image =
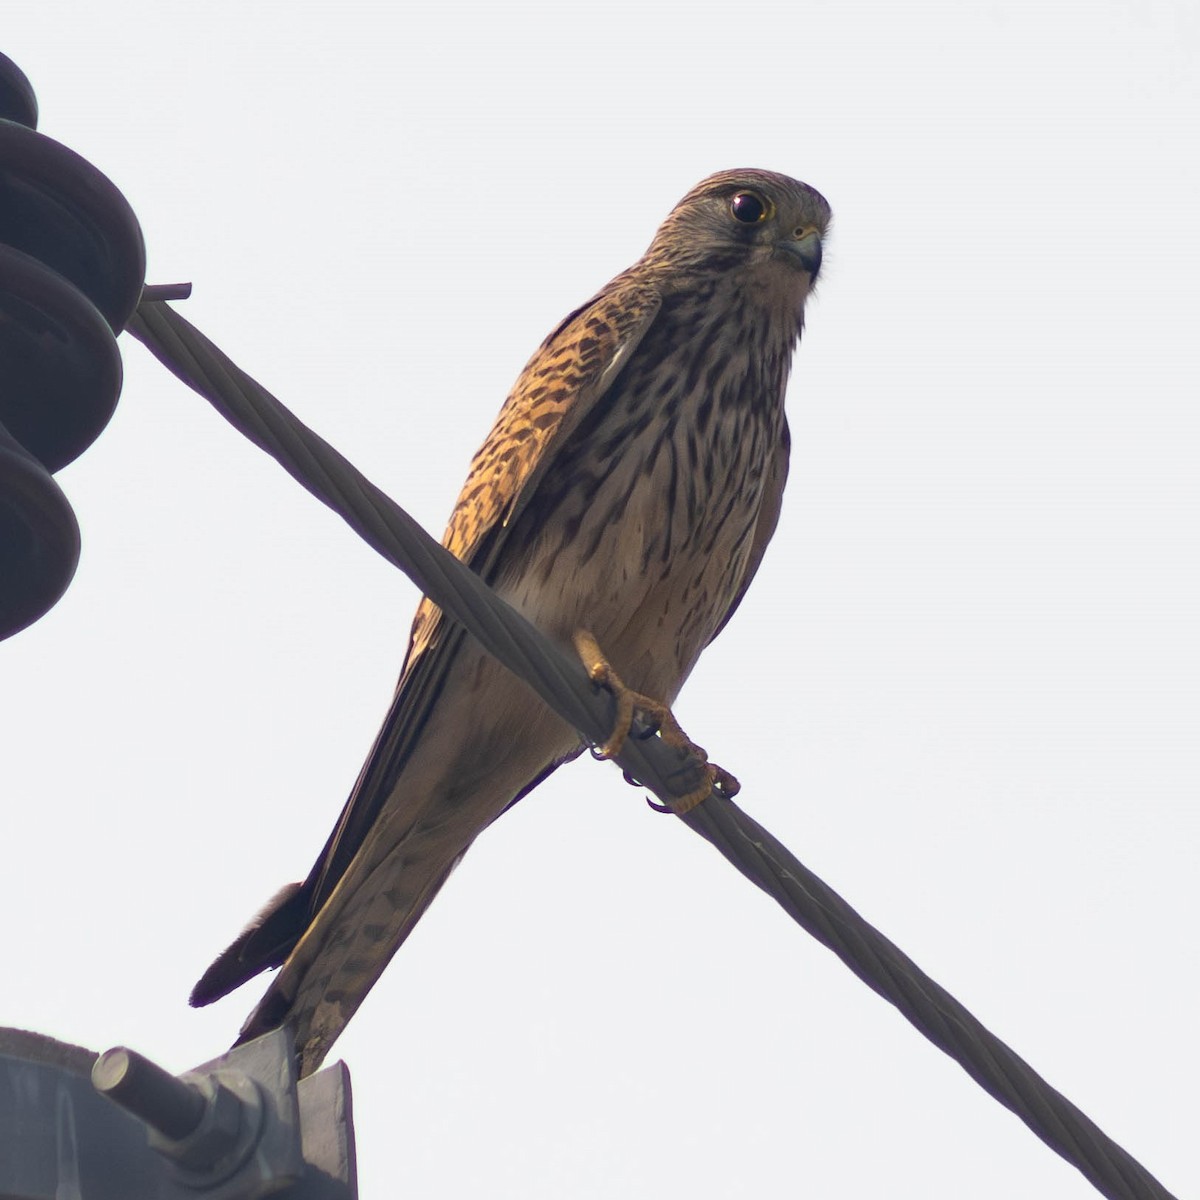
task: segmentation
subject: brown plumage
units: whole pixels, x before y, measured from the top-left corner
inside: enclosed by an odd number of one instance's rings
[[[569,646],[575,630],[589,629],[627,685],[670,704],[700,655],[740,602],[774,530],[787,471],[788,435],[783,406],[786,381],[829,219],[827,202],[809,186],[777,174],[743,169],[714,175],[694,188],[669,215],[643,257],[557,326],[530,360],[473,462],[443,543],[545,632]],[[191,1002],[206,1005],[268,967],[282,967],[242,1030],[243,1041],[286,1022],[294,1029],[304,1075],[316,1067],[471,842],[495,818],[581,748],[576,734],[427,601],[421,602],[393,704],[333,833],[305,882],[285,888],[198,982]]]

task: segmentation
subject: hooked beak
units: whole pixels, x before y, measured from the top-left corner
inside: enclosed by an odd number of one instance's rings
[[[778,244],[778,249],[790,257],[815,280],[818,276],[822,260],[822,244],[820,234],[815,228],[810,227],[802,230],[797,230],[793,238],[781,240]]]

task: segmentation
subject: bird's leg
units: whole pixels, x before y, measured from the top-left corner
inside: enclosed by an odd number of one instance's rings
[[[639,714],[659,732],[670,744],[689,744],[673,715],[665,705],[631,689],[622,681],[603,653],[590,631],[580,629],[573,635],[575,647],[588,674],[593,683],[610,691],[617,703],[613,729],[609,737],[597,750],[601,757],[611,759],[618,755],[631,732],[635,714]],[[683,743],[671,740],[675,734],[683,738]]]
[[[635,715],[639,715],[653,726],[664,742],[685,751],[703,764],[705,777],[703,785],[681,797],[673,798],[669,808],[678,815],[688,812],[708,796],[715,784],[726,797],[733,797],[740,789],[740,784],[731,773],[708,761],[706,751],[688,738],[668,706],[661,702],[631,689],[624,684],[604,655],[591,631],[576,630],[573,640],[576,650],[592,682],[609,690],[616,701],[616,712],[612,734],[596,751],[603,758],[614,758],[619,754],[631,731]]]

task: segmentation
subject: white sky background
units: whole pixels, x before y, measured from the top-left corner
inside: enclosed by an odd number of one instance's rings
[[[746,807],[1180,1196],[1200,1193],[1196,941],[1200,697],[1198,211],[1200,32],[1193,0],[1022,4],[495,5],[41,4],[6,10],[1,44],[38,90],[44,131],[90,159],[122,188],[143,222],[152,282],[195,281],[184,314],[439,534],[472,454],[529,353],[557,320],[640,254],[674,201],[711,170],[747,164],[803,177],[830,198],[836,223],[790,389],[793,471],[779,533],[746,605],[694,674],[677,709],[686,728],[743,781]],[[1091,1197],[1091,1187],[678,822],[653,814],[613,768],[584,760],[566,769],[483,836],[336,1047],[353,1071],[363,1197]],[[281,883],[304,876],[344,800],[394,687],[416,591],[126,337],[126,388],[112,425],[60,478],[83,527],[84,553],[74,585],[48,618],[0,647],[4,984],[0,1020],[96,1048],[123,1042],[180,1071],[223,1050],[261,989],[257,984],[203,1013],[184,1004],[197,974]]]

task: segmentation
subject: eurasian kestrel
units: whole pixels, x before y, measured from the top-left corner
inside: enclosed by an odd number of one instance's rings
[[[738,607],[776,526],[789,458],[784,393],[808,295],[818,274],[830,207],[815,190],[786,176],[738,169],[706,178],[672,210],[643,257],[560,323],[529,361],[474,459],[443,543],[544,632],[569,646],[578,630],[590,631],[620,677],[639,692],[672,703],[702,651]],[[427,600],[421,601],[394,701],[334,830],[306,881],[285,888],[205,973],[191,1000],[206,1005],[269,967],[283,967],[243,1027],[242,1041],[287,1022],[294,1031],[303,1075],[313,1072],[477,834],[581,748],[578,735]]]

